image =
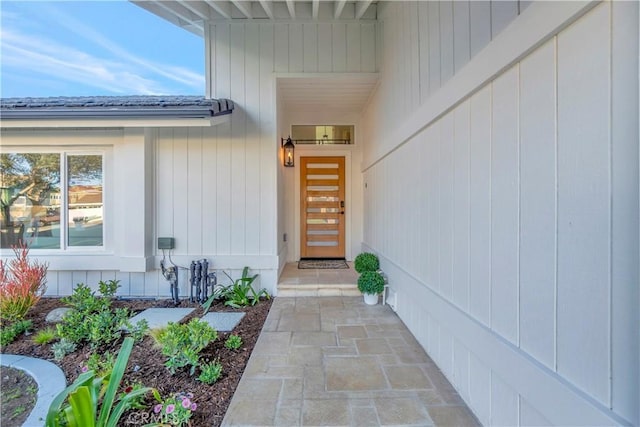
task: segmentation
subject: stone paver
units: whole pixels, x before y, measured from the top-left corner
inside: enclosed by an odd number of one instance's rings
[[[479,426],[480,424],[449,383],[392,310],[385,306],[366,306],[360,297],[335,297],[279,297],[275,299],[267,320],[222,424],[226,426],[382,426],[386,425],[403,426]]]
[[[178,322],[193,311],[195,308],[150,308],[143,311],[130,319],[130,322],[134,325],[139,321],[143,319],[147,321],[150,329],[166,327],[169,322]]]
[[[244,316],[246,314],[243,312],[209,312],[202,317],[202,320],[205,321],[217,331],[227,332],[228,331],[232,331]]]

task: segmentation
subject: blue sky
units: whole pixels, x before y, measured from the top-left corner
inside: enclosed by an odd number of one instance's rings
[[[12,1],[0,0],[1,17],[0,36],[0,96],[4,98],[13,97],[116,95],[205,95],[204,70],[204,43],[203,39],[166,21],[127,1]]]

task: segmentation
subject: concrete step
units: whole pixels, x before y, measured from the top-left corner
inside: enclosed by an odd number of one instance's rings
[[[355,284],[278,284],[278,296],[283,297],[321,296],[361,296],[360,292]]]

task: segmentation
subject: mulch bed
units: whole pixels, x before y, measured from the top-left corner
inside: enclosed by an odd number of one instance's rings
[[[243,308],[239,310],[224,306],[220,301],[211,306],[210,312],[233,311],[242,311],[246,313],[240,322],[232,332],[218,332],[218,338],[201,352],[201,360],[208,361],[219,360],[223,367],[222,377],[215,384],[207,385],[200,382],[185,369],[171,375],[164,365],[165,358],[148,335],[143,341],[135,344],[129,360],[127,371],[123,380],[123,385],[135,382],[157,389],[164,398],[178,392],[193,393],[193,400],[198,406],[191,418],[191,426],[216,426],[220,425],[256,342],[271,306],[272,300],[263,300],[254,306]],[[54,360],[51,345],[39,345],[34,343],[30,336],[24,335],[2,349],[2,353],[27,355],[48,360],[58,365],[64,371],[68,385],[76,379],[91,353],[91,349],[87,346],[82,347],[59,362]],[[33,320],[33,330],[37,331],[49,326],[45,322],[46,315],[55,308],[64,306],[59,298],[43,298],[27,313],[27,319]],[[158,307],[176,307],[171,300],[114,300],[112,308],[124,307],[135,314],[147,308]],[[121,419],[121,425],[142,425],[149,421],[148,415],[139,411],[126,414]],[[243,345],[239,350],[230,350],[224,347],[225,339],[232,333],[242,337]],[[204,315],[199,304],[182,301],[179,307],[192,307],[197,308],[184,321]],[[120,347],[120,343],[111,347],[102,347],[97,350],[101,354],[108,351],[116,355]],[[149,397],[150,409],[155,401]]]

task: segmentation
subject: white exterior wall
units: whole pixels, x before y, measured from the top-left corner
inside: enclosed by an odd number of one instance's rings
[[[244,159],[245,169],[239,169],[241,175],[247,172],[245,185],[250,188],[259,184],[260,209],[247,209],[247,219],[231,231],[231,236],[244,233],[243,226],[259,227],[261,245],[270,245],[265,251],[278,259],[273,268],[282,268],[286,260],[293,260],[295,231],[291,226],[295,214],[292,207],[293,174],[299,169],[285,170],[280,159],[280,138],[290,132],[289,126],[296,122],[276,104],[276,77],[354,73],[376,72],[376,24],[372,22],[352,23],[311,23],[224,23],[212,25],[207,29],[208,93],[213,98],[231,98],[236,106],[231,123],[231,132],[216,141],[237,153],[236,158]],[[275,292],[277,274],[268,285]],[[361,232],[355,236],[358,246],[361,239]],[[221,157],[219,167],[223,166],[225,159]],[[286,232],[288,237],[287,242],[282,241]],[[258,180],[252,184],[252,175]],[[316,116],[311,122],[321,119]],[[355,169],[359,170],[359,161]]]
[[[157,237],[174,237],[176,246],[170,257],[179,266],[188,267],[192,260],[206,258],[212,263],[211,268],[239,274],[245,265],[260,274],[259,284],[275,294],[279,269],[290,255],[282,239],[286,224],[284,181],[277,122],[276,75],[373,72],[376,68],[376,23],[363,21],[362,23],[216,24],[206,29],[207,90],[210,97],[232,99],[236,105],[230,121],[213,127],[194,127],[132,128],[99,131],[79,129],[32,131],[25,129],[3,131],[3,145],[37,145],[55,148],[69,144],[106,146],[112,154],[107,160],[109,167],[105,172],[105,247],[88,254],[33,251],[32,255],[50,263],[47,295],[69,295],[76,284],[81,282],[96,287],[99,280],[119,279],[122,286],[118,294],[127,296],[170,297],[169,285],[158,269],[163,252],[157,249]],[[188,295],[188,273],[180,269],[180,294]],[[360,157],[355,157],[356,164],[353,169],[359,178]],[[361,240],[361,231],[355,237],[357,246]]]
[[[448,3],[402,3],[387,4],[380,17],[384,26],[384,51],[381,68],[382,82],[365,116],[364,189],[364,249],[377,252],[397,299],[396,311],[485,425],[638,425],[638,186],[638,4],[634,2],[593,3],[545,2],[530,4],[517,19],[507,4],[489,10],[482,3],[454,4],[452,29]],[[486,47],[466,46],[466,34],[484,34]],[[511,25],[498,25],[495,15],[515,17]],[[463,34],[459,53],[455,34]],[[448,40],[453,30],[454,50]]]

